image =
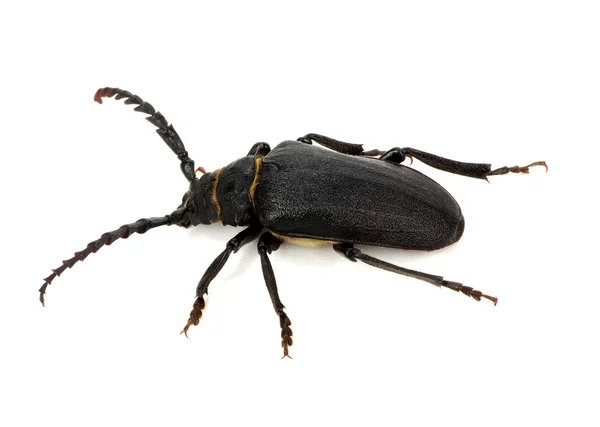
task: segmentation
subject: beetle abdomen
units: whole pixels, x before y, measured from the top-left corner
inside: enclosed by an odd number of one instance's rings
[[[420,250],[430,250],[442,248],[458,240],[462,234],[464,221],[459,205],[451,195],[437,183],[414,169],[374,159],[350,156],[293,141],[287,141],[274,148],[263,160],[262,167],[255,193],[255,206],[260,222],[267,228],[280,235],[342,242]]]

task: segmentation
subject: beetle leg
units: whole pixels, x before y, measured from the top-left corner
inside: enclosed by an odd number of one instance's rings
[[[313,141],[334,151],[339,152],[343,154],[356,155],[361,155],[364,151],[361,144],[354,144],[336,140],[332,138],[317,134],[311,133],[297,139],[297,141],[311,145]]]
[[[432,167],[448,172],[474,178],[485,179],[489,176],[506,174],[510,172],[515,173],[529,173],[529,167],[538,166],[544,166],[547,173],[548,167],[544,161],[535,162],[523,167],[518,166],[498,168],[492,171],[490,164],[482,163],[474,163],[460,162],[411,148],[403,148],[395,147],[385,152],[377,149],[364,151],[361,144],[352,144],[321,135],[317,134],[307,134],[297,140],[311,145],[313,141],[319,144],[338,152],[345,154],[372,157],[380,156],[380,160],[387,161],[393,163],[402,163],[408,156],[412,160],[413,157]]]
[[[248,154],[248,155],[257,156],[264,156],[268,154],[271,150],[270,145],[264,142],[260,142],[253,145]]]
[[[482,298],[488,299],[496,305],[499,298],[484,294],[480,291],[463,285],[459,283],[444,280],[442,276],[438,276],[404,268],[378,259],[362,253],[359,249],[357,249],[351,244],[342,243],[333,245],[334,250],[355,263],[358,260],[374,267],[428,282],[439,287],[444,287],[464,294],[478,301]]]
[[[538,166],[544,166],[547,173],[548,167],[544,161],[535,162],[525,166],[504,167],[491,171],[491,164],[461,162],[445,158],[432,154],[411,148],[401,148],[395,147],[381,155],[380,160],[396,163],[401,163],[407,157],[414,157],[426,164],[432,167],[448,172],[474,178],[485,179],[489,176],[506,174],[510,172],[515,173],[529,173],[529,167]]]
[[[380,160],[398,164],[403,162],[406,157],[414,157],[426,164],[432,167],[445,171],[465,176],[484,179],[490,174],[491,168],[491,164],[466,163],[452,160],[410,148],[401,148],[395,147],[382,154]]]
[[[282,344],[284,353],[283,357],[290,357],[288,348],[293,344],[292,337],[293,333],[290,327],[292,322],[284,311],[285,307],[280,300],[277,287],[275,276],[268,256],[271,252],[276,251],[283,242],[268,232],[261,234],[258,244],[258,251],[260,256],[264,279],[274,308],[276,313],[279,317],[280,321]]]
[[[207,294],[208,287],[211,282],[218,274],[228,259],[232,252],[235,253],[244,245],[256,239],[262,230],[262,226],[258,225],[251,225],[229,240],[224,251],[213,261],[204,274],[198,284],[196,291],[196,298],[188,320],[181,333],[187,336],[187,332],[190,326],[199,324],[200,319],[202,316],[202,311],[205,307],[204,294]]]

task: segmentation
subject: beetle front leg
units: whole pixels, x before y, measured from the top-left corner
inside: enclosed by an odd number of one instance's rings
[[[251,225],[229,240],[224,251],[213,261],[202,277],[196,289],[196,298],[189,318],[181,333],[187,336],[187,332],[190,326],[197,326],[202,316],[202,311],[205,307],[204,294],[207,294],[208,286],[217,275],[225,264],[232,252],[235,253],[244,245],[256,239],[262,230],[262,226],[258,225]]]
[[[283,357],[289,357],[289,348],[293,343],[292,337],[293,333],[290,327],[292,322],[284,311],[285,307],[280,300],[274,273],[268,255],[272,252],[278,249],[282,242],[270,233],[267,232],[262,234],[259,240],[257,248],[261,259],[261,264],[266,285],[274,308],[276,313],[279,317],[280,321],[282,344],[284,353]]]
[[[378,259],[365,254],[351,244],[342,243],[333,245],[334,250],[353,262],[360,261],[377,268],[428,282],[439,287],[444,287],[464,294],[478,301],[482,298],[488,299],[496,305],[499,298],[484,294],[480,291],[456,282],[446,281],[442,276],[438,276],[404,268]]]

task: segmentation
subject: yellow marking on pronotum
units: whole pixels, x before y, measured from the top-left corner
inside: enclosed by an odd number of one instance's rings
[[[217,218],[221,219],[220,218],[221,208],[219,202],[217,198],[217,189],[219,177],[221,170],[222,169],[217,169],[215,172],[215,180],[213,188],[213,201],[216,207],[217,213]]]
[[[280,235],[271,231],[271,234],[277,238],[291,244],[310,247],[318,247],[336,244],[337,242],[333,241],[316,239],[308,238],[296,237],[286,236]]]
[[[261,169],[263,156],[258,156],[255,160],[255,174],[254,179],[249,190],[249,194],[253,208],[255,208],[254,196],[257,184],[258,184],[259,174]]]

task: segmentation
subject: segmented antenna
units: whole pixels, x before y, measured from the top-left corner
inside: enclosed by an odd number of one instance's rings
[[[93,100],[102,104],[102,97],[115,97],[116,101],[126,97],[124,103],[138,105],[133,109],[151,116],[145,118],[159,129],[155,130],[163,140],[172,150],[177,156],[181,162],[181,169],[187,180],[191,182],[195,177],[195,172],[194,161],[190,159],[183,143],[173,126],[169,124],[165,118],[160,112],[156,111],[152,105],[142,100],[139,96],[135,95],[128,91],[117,88],[106,87],[97,90]]]
[[[142,234],[151,229],[165,225],[180,224],[183,220],[186,212],[184,208],[181,208],[168,215],[162,217],[144,218],[133,223],[124,225],[117,229],[103,234],[99,239],[92,242],[87,245],[86,249],[75,253],[73,257],[67,260],[63,261],[61,266],[56,269],[52,269],[53,273],[44,279],[44,283],[39,290],[40,294],[40,302],[45,306],[44,296],[47,288],[55,278],[61,275],[67,268],[71,268],[79,261],[84,261],[91,253],[95,253],[105,245],[109,245],[121,238],[126,239],[132,234],[137,233]]]

